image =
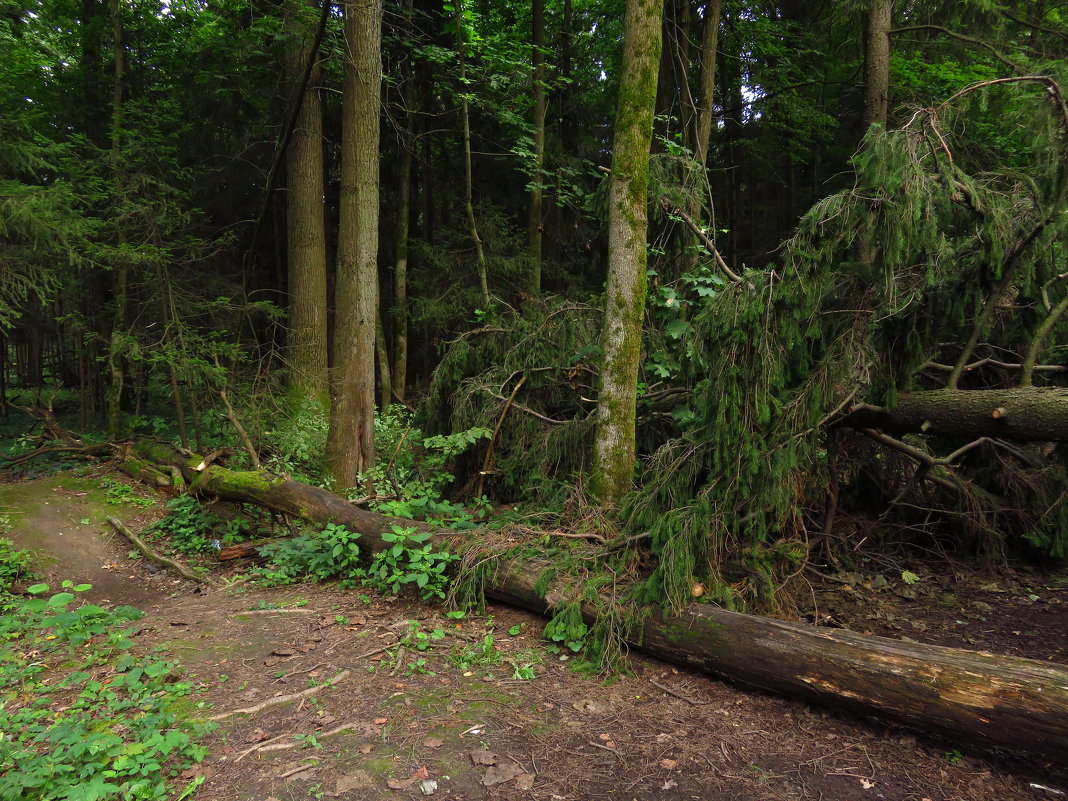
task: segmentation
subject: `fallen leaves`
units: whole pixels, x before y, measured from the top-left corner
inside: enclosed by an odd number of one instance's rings
[[[390,789],[397,790],[407,789],[417,782],[423,780],[429,779],[429,772],[425,766],[421,766],[408,779],[400,779],[392,778],[387,780],[387,785]]]
[[[532,789],[534,776],[521,767],[516,760],[501,756],[487,749],[479,749],[469,752],[469,757],[472,765],[488,767],[480,782],[483,786],[490,787],[516,780],[517,789]]]

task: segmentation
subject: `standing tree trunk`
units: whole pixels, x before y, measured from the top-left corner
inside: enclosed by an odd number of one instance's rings
[[[455,17],[457,44],[459,59],[459,78],[461,97],[462,133],[464,154],[465,182],[465,205],[470,234],[476,250],[476,262],[480,288],[481,300],[484,310],[488,310],[490,299],[488,285],[488,271],[483,244],[478,231],[473,202],[473,179],[468,86],[466,80],[466,41],[462,0],[455,0]]]
[[[124,384],[122,353],[124,349],[128,277],[128,266],[121,256],[115,267],[115,284],[113,318],[108,354],[108,364],[110,375],[110,384],[107,397],[107,427],[109,440],[118,441],[121,428],[121,401]],[[111,141],[111,155],[117,200],[122,203],[125,186],[120,165],[122,155],[122,118],[125,84],[125,62],[121,13],[118,0],[109,0],[113,39],[114,79],[112,100]],[[119,220],[117,235],[118,245],[125,244],[123,223]]]
[[[878,123],[885,129],[888,116],[890,43],[889,32],[891,28],[893,0],[871,0],[865,19],[864,44],[864,88],[863,133],[867,133],[872,124]]]
[[[609,197],[608,275],[604,323],[601,340],[602,356],[591,488],[599,503],[614,508],[631,486],[635,456],[636,389],[647,282],[646,269],[646,246],[649,159],[661,45],[662,0],[627,0],[623,60],[615,127]]]
[[[532,80],[534,100],[533,119],[534,166],[530,196],[528,231],[528,243],[531,260],[528,291],[535,296],[540,294],[542,266],[542,216],[543,194],[542,189],[544,164],[547,104],[545,84],[545,64],[544,47],[545,37],[544,0],[532,0]]]
[[[714,119],[713,106],[719,26],[722,6],[722,0],[710,0],[705,3],[703,21],[702,38],[700,51],[701,67],[694,148],[695,156],[702,168],[706,166],[709,146]]]
[[[402,121],[400,141],[400,166],[398,180],[398,202],[395,247],[393,334],[392,397],[403,403],[405,398],[408,348],[408,312],[407,287],[408,247],[411,211],[413,150],[415,146],[413,113],[416,100],[414,67],[409,59],[404,70],[402,95],[404,107],[400,115]],[[414,40],[412,24],[413,0],[406,0],[405,7],[407,33]]]
[[[300,106],[286,155],[287,179],[287,250],[289,309],[287,351],[290,397],[295,409],[310,399],[324,412],[329,408],[327,327],[327,290],[326,239],[323,195],[324,181],[321,102],[318,90],[320,69],[313,67],[306,90],[294,97],[293,102]],[[301,2],[294,2],[289,11],[288,23],[294,39],[286,53],[285,66],[292,85],[298,88],[310,60],[315,61],[318,55],[312,44],[315,28],[308,21]]]
[[[331,475],[339,488],[354,486],[357,473],[374,465],[374,401],[375,329],[378,303],[379,123],[380,112],[382,0],[352,0],[346,3],[344,29],[346,53],[342,105],[342,156],[336,292],[336,323],[334,347],[335,378],[326,457]]]

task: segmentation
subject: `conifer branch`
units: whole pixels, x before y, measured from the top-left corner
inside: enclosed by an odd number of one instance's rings
[[[907,32],[928,30],[942,33],[952,38],[986,49],[999,61],[1017,71],[1022,71],[1021,67],[1007,57],[991,44],[980,39],[955,32],[942,26],[926,24],[896,28],[887,31],[888,36]]]

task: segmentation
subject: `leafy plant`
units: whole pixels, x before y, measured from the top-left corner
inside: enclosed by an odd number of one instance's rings
[[[41,583],[27,589],[32,597],[0,596],[0,638],[7,640],[7,657],[0,662],[0,691],[6,699],[0,710],[0,798],[81,801],[118,798],[152,801],[172,796],[167,778],[191,762],[202,760],[207,750],[194,741],[208,727],[186,719],[176,711],[176,701],[190,694],[190,685],[173,680],[174,664],[154,658],[139,659],[126,652],[132,643],[125,627],[141,613],[127,606],[108,611],[94,604],[76,605],[77,595],[90,587],[66,581],[59,593],[48,595],[49,586]]]
[[[105,503],[109,505],[134,505],[146,508],[153,505],[153,499],[143,497],[137,494],[135,489],[130,485],[109,477],[105,477],[100,482],[99,487],[105,491],[104,495]]]
[[[581,604],[576,603],[567,605],[558,611],[550,622],[545,627],[544,636],[553,642],[562,644],[572,651],[577,653],[582,650],[585,645],[589,629],[582,616]]]
[[[4,538],[0,538],[0,592],[7,590],[19,579],[29,576],[33,556],[32,552],[22,549],[18,549],[12,541]]]
[[[452,660],[460,669],[465,671],[475,667],[486,667],[500,664],[503,659],[503,653],[496,647],[494,638],[491,633],[487,633],[478,645],[468,645],[454,652]]]
[[[412,425],[410,412],[402,406],[394,405],[378,413],[375,420],[376,444],[379,453],[391,455],[360,475],[357,486],[372,486],[376,497],[373,506],[376,511],[393,516],[440,522],[452,527],[469,528],[475,525],[473,515],[462,506],[444,500],[442,494],[445,487],[455,478],[447,469],[448,463],[479,441],[492,435],[488,428],[474,427],[448,435],[428,436]]]
[[[459,558],[445,551],[434,551],[432,543],[428,542],[432,533],[393,525],[390,531],[383,533],[382,538],[390,546],[375,555],[363,581],[364,584],[385,592],[399,593],[404,585],[415,584],[424,600],[435,598],[444,599],[448,579],[446,573],[449,564]]]
[[[447,634],[439,627],[427,632],[417,620],[408,620],[408,631],[400,641],[401,645],[421,651],[425,651],[429,650],[433,642],[443,639]]]
[[[153,533],[167,535],[178,550],[191,554],[208,552],[217,549],[214,543],[219,541],[212,533],[213,527],[221,522],[220,518],[206,511],[193,495],[184,494],[167,501],[168,515],[152,525],[149,530]]]
[[[330,523],[319,532],[299,536],[289,540],[264,546],[260,550],[261,554],[268,557],[271,563],[269,567],[257,571],[262,581],[268,584],[288,584],[305,579],[324,580],[341,577],[343,586],[352,586],[355,580],[365,575],[359,564],[360,550],[358,545],[359,533],[350,531],[344,526]]]

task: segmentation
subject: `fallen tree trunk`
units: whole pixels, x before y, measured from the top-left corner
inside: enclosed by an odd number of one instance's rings
[[[696,605],[673,617],[654,612],[633,635],[630,644],[652,655],[760,689],[877,716],[948,737],[955,742],[1009,750],[1062,762],[1068,758],[1068,668],[1051,663],[920,644],[838,630],[824,629]],[[387,547],[380,535],[398,520],[360,510],[330,492],[260,472],[235,472],[212,464],[198,471],[200,457],[187,457],[164,443],[142,442],[133,447],[139,458],[180,470],[194,492],[205,492],[235,501],[249,502],[301,517],[316,525],[339,523],[363,535],[361,543],[373,552]],[[543,598],[535,589],[538,577],[550,565],[540,560],[504,561],[487,581],[486,592],[492,598],[542,614],[568,599],[567,588],[551,589]],[[591,621],[599,612],[593,605],[586,605],[583,614]],[[447,545],[449,537],[439,536],[438,545]]]
[[[1024,441],[1068,441],[1068,388],[1052,387],[979,390],[953,390],[945,389],[902,394],[893,408],[860,405],[838,424],[854,428],[876,428],[894,434],[922,432],[977,438],[983,436]]]

